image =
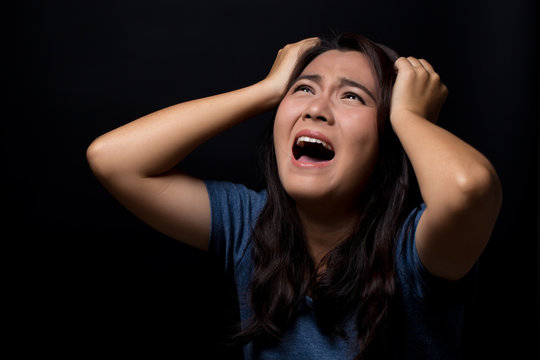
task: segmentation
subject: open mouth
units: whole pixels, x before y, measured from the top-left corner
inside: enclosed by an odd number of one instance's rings
[[[310,136],[299,136],[293,146],[293,155],[295,159],[301,162],[307,162],[311,163],[329,161],[333,159],[335,155],[333,148],[327,143],[319,139],[308,137]]]

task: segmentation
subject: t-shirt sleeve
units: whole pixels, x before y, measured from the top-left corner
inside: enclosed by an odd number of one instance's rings
[[[410,291],[412,291],[414,296],[421,299],[432,296],[443,297],[448,301],[462,302],[470,296],[474,290],[477,269],[477,265],[464,277],[458,281],[451,281],[437,277],[429,272],[422,263],[416,247],[416,229],[420,219],[426,208],[426,204],[422,204],[412,211],[404,223],[398,242],[397,253],[397,271],[400,272],[401,278],[407,282],[406,287]]]
[[[262,209],[266,202],[266,191],[257,192],[249,189],[243,185],[227,182],[206,180],[205,182],[209,196],[211,212],[211,228],[209,242],[209,253],[223,263],[224,269],[226,273],[232,274],[235,270],[235,266],[242,258],[247,250],[252,230]]]

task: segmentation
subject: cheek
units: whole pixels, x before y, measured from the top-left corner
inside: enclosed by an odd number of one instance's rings
[[[276,112],[276,115],[274,121],[273,133],[274,137],[274,143],[277,155],[284,152],[288,150],[288,143],[291,132],[291,130],[294,125],[295,121],[298,117],[297,113],[297,109],[288,102],[286,97],[280,104]]]
[[[342,129],[344,134],[346,135],[350,142],[356,143],[361,146],[372,144],[376,145],[378,141],[378,134],[376,114],[367,113],[360,116],[350,118],[349,120],[342,123]]]
[[[275,121],[274,119],[273,133],[274,145],[276,153],[278,154],[281,152],[285,142],[286,142],[285,132],[286,127],[283,118],[279,112],[279,110],[276,114]]]
[[[342,129],[347,145],[346,163],[354,168],[353,172],[358,172],[362,173],[366,172],[370,172],[377,160],[378,156],[378,134],[376,118],[374,116],[369,118],[353,119],[351,121],[343,124]]]

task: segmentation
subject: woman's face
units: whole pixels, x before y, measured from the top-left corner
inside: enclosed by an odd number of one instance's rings
[[[377,84],[368,59],[361,52],[332,50],[317,56],[304,70],[285,96],[278,108],[274,125],[274,140],[279,176],[285,190],[296,202],[306,202],[321,201],[329,206],[354,206],[368,179],[376,162],[378,149],[377,121]]]

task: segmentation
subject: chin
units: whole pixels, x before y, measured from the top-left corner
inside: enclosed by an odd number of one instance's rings
[[[298,204],[303,204],[318,208],[322,207],[329,210],[342,210],[345,208],[355,207],[365,187],[365,181],[360,181],[337,183],[331,183],[327,177],[291,175],[285,179],[280,176],[282,185],[287,194]]]
[[[339,205],[342,201],[338,200],[344,198],[343,194],[330,186],[319,179],[311,179],[306,181],[298,182],[289,181],[282,184],[287,194],[298,204],[304,204],[317,207],[322,206],[329,208],[332,208]]]
[[[293,187],[285,188],[285,190],[290,197],[296,202],[308,202],[312,203],[315,202],[326,203],[329,199],[336,198],[332,194],[328,192],[321,189],[317,189],[311,188],[307,186],[297,186]]]

